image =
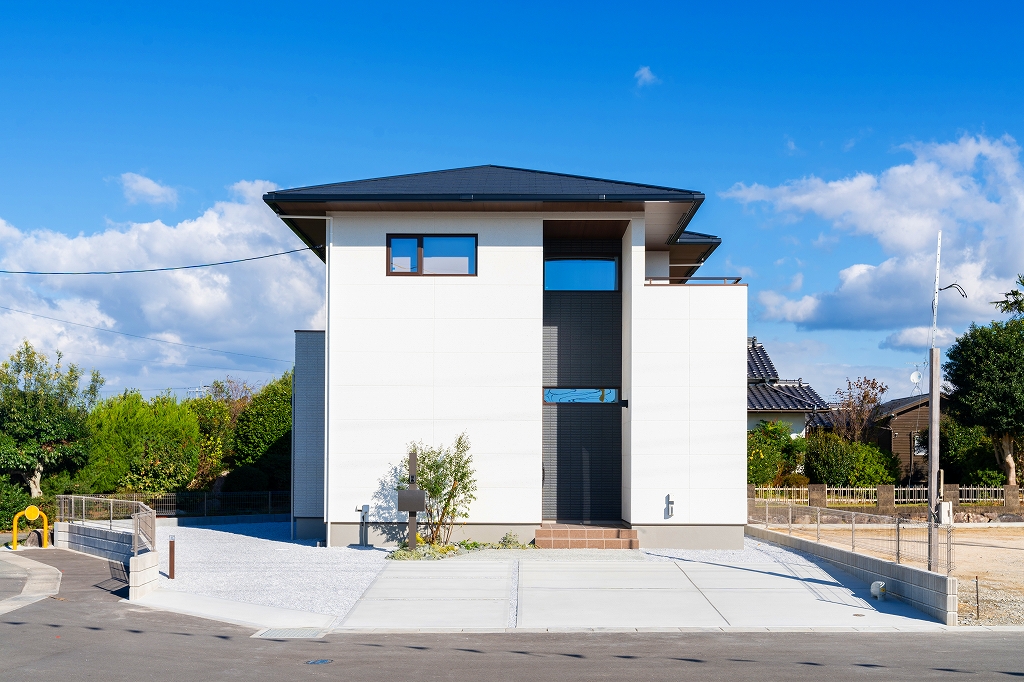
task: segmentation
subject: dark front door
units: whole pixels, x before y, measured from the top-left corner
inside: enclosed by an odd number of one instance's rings
[[[543,517],[548,520],[571,521],[621,521],[621,366],[622,307],[617,272],[621,241],[615,240],[545,240],[546,273],[573,278],[572,265],[563,262],[547,268],[553,258],[615,258],[615,287],[609,291],[603,274],[608,272],[607,263],[583,263],[582,275],[569,285],[577,287],[595,285],[596,289],[551,290],[547,279],[544,294],[544,381],[543,432]]]

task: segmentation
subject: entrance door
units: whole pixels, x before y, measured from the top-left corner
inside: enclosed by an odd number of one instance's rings
[[[618,276],[619,240],[564,240],[545,240],[543,462],[543,516],[545,520],[606,522],[621,520],[621,365],[622,307]]]

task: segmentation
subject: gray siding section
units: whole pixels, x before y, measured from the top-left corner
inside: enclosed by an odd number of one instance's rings
[[[618,388],[621,383],[622,306],[620,291],[545,291],[544,296],[544,334],[543,381],[545,387]]]
[[[323,517],[325,441],[325,331],[295,331],[295,364],[293,388],[293,467],[292,488],[293,512],[296,517]]]

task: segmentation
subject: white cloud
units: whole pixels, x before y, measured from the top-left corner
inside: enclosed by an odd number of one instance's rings
[[[0,291],[0,305],[87,325],[253,355],[287,360],[293,356],[293,329],[323,328],[323,264],[309,251],[248,263],[172,272],[109,276],[8,277]],[[219,202],[199,216],[170,226],[158,221],[72,237],[48,230],[22,231],[0,220],[0,268],[20,270],[115,270],[193,264],[261,255],[301,247],[301,243],[261,200],[262,193],[274,187],[270,182],[240,182],[231,187],[238,200]],[[289,369],[289,365],[151,342],[0,310],[0,355],[5,357],[23,337],[50,353],[57,348],[66,352],[68,360],[103,371],[113,391],[123,386],[150,388],[195,386],[227,373],[262,381]],[[221,368],[226,371],[158,363],[183,363]],[[149,364],[97,357],[142,358]]]
[[[134,173],[129,172],[120,175],[125,197],[131,203],[167,204],[176,205],[178,198],[177,191],[173,188],[159,183],[147,177]]]
[[[771,187],[738,183],[722,195],[745,204],[765,204],[783,215],[813,214],[831,221],[836,232],[819,237],[815,244],[825,245],[841,232],[874,238],[890,257],[878,264],[852,264],[841,271],[835,291],[813,294],[818,304],[812,309],[807,296],[795,302],[771,291],[764,309],[767,318],[794,321],[807,328],[898,329],[924,323],[930,316],[936,234],[943,230],[942,284],[958,281],[971,297],[965,300],[953,295],[943,295],[940,305],[940,322],[962,326],[973,319],[986,320],[997,316],[989,302],[1011,287],[1017,273],[1024,269],[1024,169],[1020,161],[1020,147],[1008,135],[997,139],[965,136],[955,142],[905,145],[915,156],[913,162],[894,166],[878,174],[861,173],[831,182],[812,176]]]
[[[797,272],[793,277],[788,288],[789,291],[794,292],[799,291],[803,286],[803,273]]]
[[[889,335],[878,346],[884,349],[919,351],[929,349],[931,326],[916,326],[902,329]],[[948,327],[944,327],[936,329],[936,345],[941,346],[946,346],[952,343],[956,337],[954,330]]]
[[[761,291],[757,298],[765,309],[763,315],[764,319],[800,323],[811,319],[816,315],[820,302],[817,298],[808,295],[798,300],[792,300],[783,295],[771,290]]]
[[[659,84],[661,81],[651,70],[649,66],[642,66],[635,72],[634,77],[637,82],[637,87],[640,88],[651,85]]]
[[[786,135],[784,137],[785,142],[785,146],[787,154],[792,155],[802,154],[804,152],[796,144],[794,140],[790,136]]]

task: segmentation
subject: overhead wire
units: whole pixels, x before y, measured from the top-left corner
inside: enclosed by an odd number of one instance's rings
[[[0,305],[0,309],[58,322],[100,331],[151,341],[223,354],[278,362],[291,363],[292,361],[229,351],[221,350],[189,344],[128,333],[70,321],[12,308]]]
[[[220,266],[269,258],[310,250],[311,246],[277,253],[211,263],[155,268],[106,271],[17,271],[0,269],[0,274],[19,275],[47,275],[58,276],[81,275],[114,275],[172,271]],[[318,246],[313,248],[322,248]]]

